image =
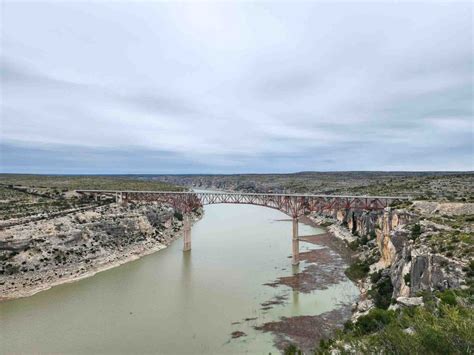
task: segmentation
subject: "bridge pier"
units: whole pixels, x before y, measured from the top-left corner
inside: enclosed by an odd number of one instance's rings
[[[191,227],[189,219],[189,214],[185,213],[183,216],[183,221],[184,227],[183,225],[184,234],[183,239],[184,243],[183,250],[184,252],[187,251],[191,250]]]
[[[292,222],[292,232],[293,230],[292,237],[292,265],[298,265],[299,263],[299,249],[298,228],[298,219],[297,217],[293,217]]]

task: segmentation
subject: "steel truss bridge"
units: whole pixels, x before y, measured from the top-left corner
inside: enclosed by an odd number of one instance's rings
[[[299,260],[298,227],[298,218],[312,212],[332,211],[341,209],[364,210],[382,210],[395,202],[411,199],[407,197],[367,196],[310,195],[306,194],[283,194],[261,193],[217,192],[183,192],[161,191],[127,191],[105,190],[76,190],[77,193],[97,199],[101,196],[113,197],[118,203],[126,203],[130,201],[158,202],[168,204],[184,215],[184,250],[191,250],[191,238],[189,216],[190,212],[204,205],[215,204],[247,204],[268,207],[281,211],[291,217],[293,221],[293,264],[298,264]]]
[[[185,213],[189,212],[204,205],[215,204],[248,204],[262,206],[276,209],[294,218],[297,218],[310,212],[321,212],[327,210],[343,209],[366,210],[381,210],[390,206],[391,203],[403,200],[408,200],[408,197],[364,196],[309,195],[305,194],[282,194],[260,193],[216,192],[202,192],[136,191],[90,190],[76,190],[80,194],[92,196],[95,198],[102,195],[113,197],[119,202],[138,201],[158,202],[170,204],[175,209]]]

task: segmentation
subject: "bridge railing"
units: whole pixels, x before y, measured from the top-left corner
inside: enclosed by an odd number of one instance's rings
[[[371,199],[380,199],[403,200],[409,200],[413,198],[410,196],[382,196],[360,195],[339,195],[317,194],[300,194],[268,193],[259,193],[237,192],[205,192],[183,191],[163,191],[119,190],[90,190],[80,189],[75,192],[82,193],[99,193],[106,194],[129,193],[152,194],[161,194],[165,195],[169,194],[178,195],[220,195],[257,196],[266,196],[299,197],[312,197],[335,198],[357,198],[362,199],[366,198]]]

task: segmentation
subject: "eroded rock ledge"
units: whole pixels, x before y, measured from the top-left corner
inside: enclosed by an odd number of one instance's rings
[[[392,302],[403,306],[407,303],[419,302],[417,296],[424,291],[444,290],[450,288],[463,288],[466,283],[466,274],[472,255],[472,247],[469,243],[472,237],[474,203],[445,203],[417,201],[408,209],[387,208],[383,211],[368,211],[340,210],[322,215],[312,215],[311,218],[318,224],[327,226],[331,233],[358,251],[358,262],[368,268],[366,272],[374,277],[362,277],[358,283],[361,293],[360,301],[353,307],[356,311],[355,318],[368,312],[374,305],[369,293],[379,283],[387,279],[390,284]],[[380,275],[375,277],[375,272]]]
[[[13,226],[0,230],[0,300],[5,300],[28,296],[56,285],[83,278],[165,248],[172,240],[182,235],[182,216],[167,205],[148,203],[144,204],[133,203],[123,206],[114,203],[89,210]],[[202,212],[198,210],[193,216],[194,220],[199,218]]]

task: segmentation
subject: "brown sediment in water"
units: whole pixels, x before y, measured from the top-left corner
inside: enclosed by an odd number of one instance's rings
[[[241,331],[235,331],[231,333],[231,335],[232,339],[239,338],[243,336],[246,336],[247,334]]]
[[[272,306],[276,305],[280,305],[285,303],[285,302],[288,298],[288,296],[284,295],[278,295],[268,301],[261,303],[262,309],[265,310],[272,308]]]
[[[282,285],[288,286],[294,290],[304,293],[308,293],[313,291],[326,289],[331,285],[336,284],[346,279],[344,272],[347,265],[340,255],[328,248],[321,248],[300,253],[300,259],[308,264],[301,271],[290,276],[283,276],[272,282],[266,283],[264,285],[275,287]]]
[[[300,252],[300,261],[304,262],[302,269],[290,276],[283,276],[272,282],[266,283],[267,286],[276,287],[282,285],[290,287],[293,291],[308,293],[313,291],[326,289],[330,286],[348,280],[344,273],[352,257],[352,252],[339,240],[330,233],[319,234],[300,237],[300,241],[323,246],[322,248]],[[283,352],[290,344],[295,344],[306,353],[311,353],[317,346],[320,340],[330,337],[351,315],[351,307],[347,304],[341,304],[341,306],[331,311],[315,316],[282,317],[279,321],[269,322],[254,328],[264,332],[273,332],[275,346]],[[303,223],[318,227],[310,218],[304,218]],[[264,309],[268,309],[277,304],[270,301],[264,303]]]
[[[269,322],[260,326],[256,326],[255,329],[265,332],[272,332],[275,337],[274,344],[279,350],[284,351],[290,344],[295,344],[306,353],[311,353],[319,343],[321,339],[325,339],[333,335],[335,330],[342,327],[342,323],[345,319],[349,318],[351,314],[351,310],[349,305],[344,305],[339,308],[319,315],[313,316],[282,317],[280,321]]]
[[[354,252],[348,248],[346,244],[341,240],[336,237],[330,232],[326,232],[321,234],[306,236],[299,236],[300,241],[307,242],[314,244],[323,245],[335,251],[347,262],[351,262],[354,255]],[[306,224],[316,228],[322,228],[317,224],[309,217],[304,216],[300,218],[300,221]]]

